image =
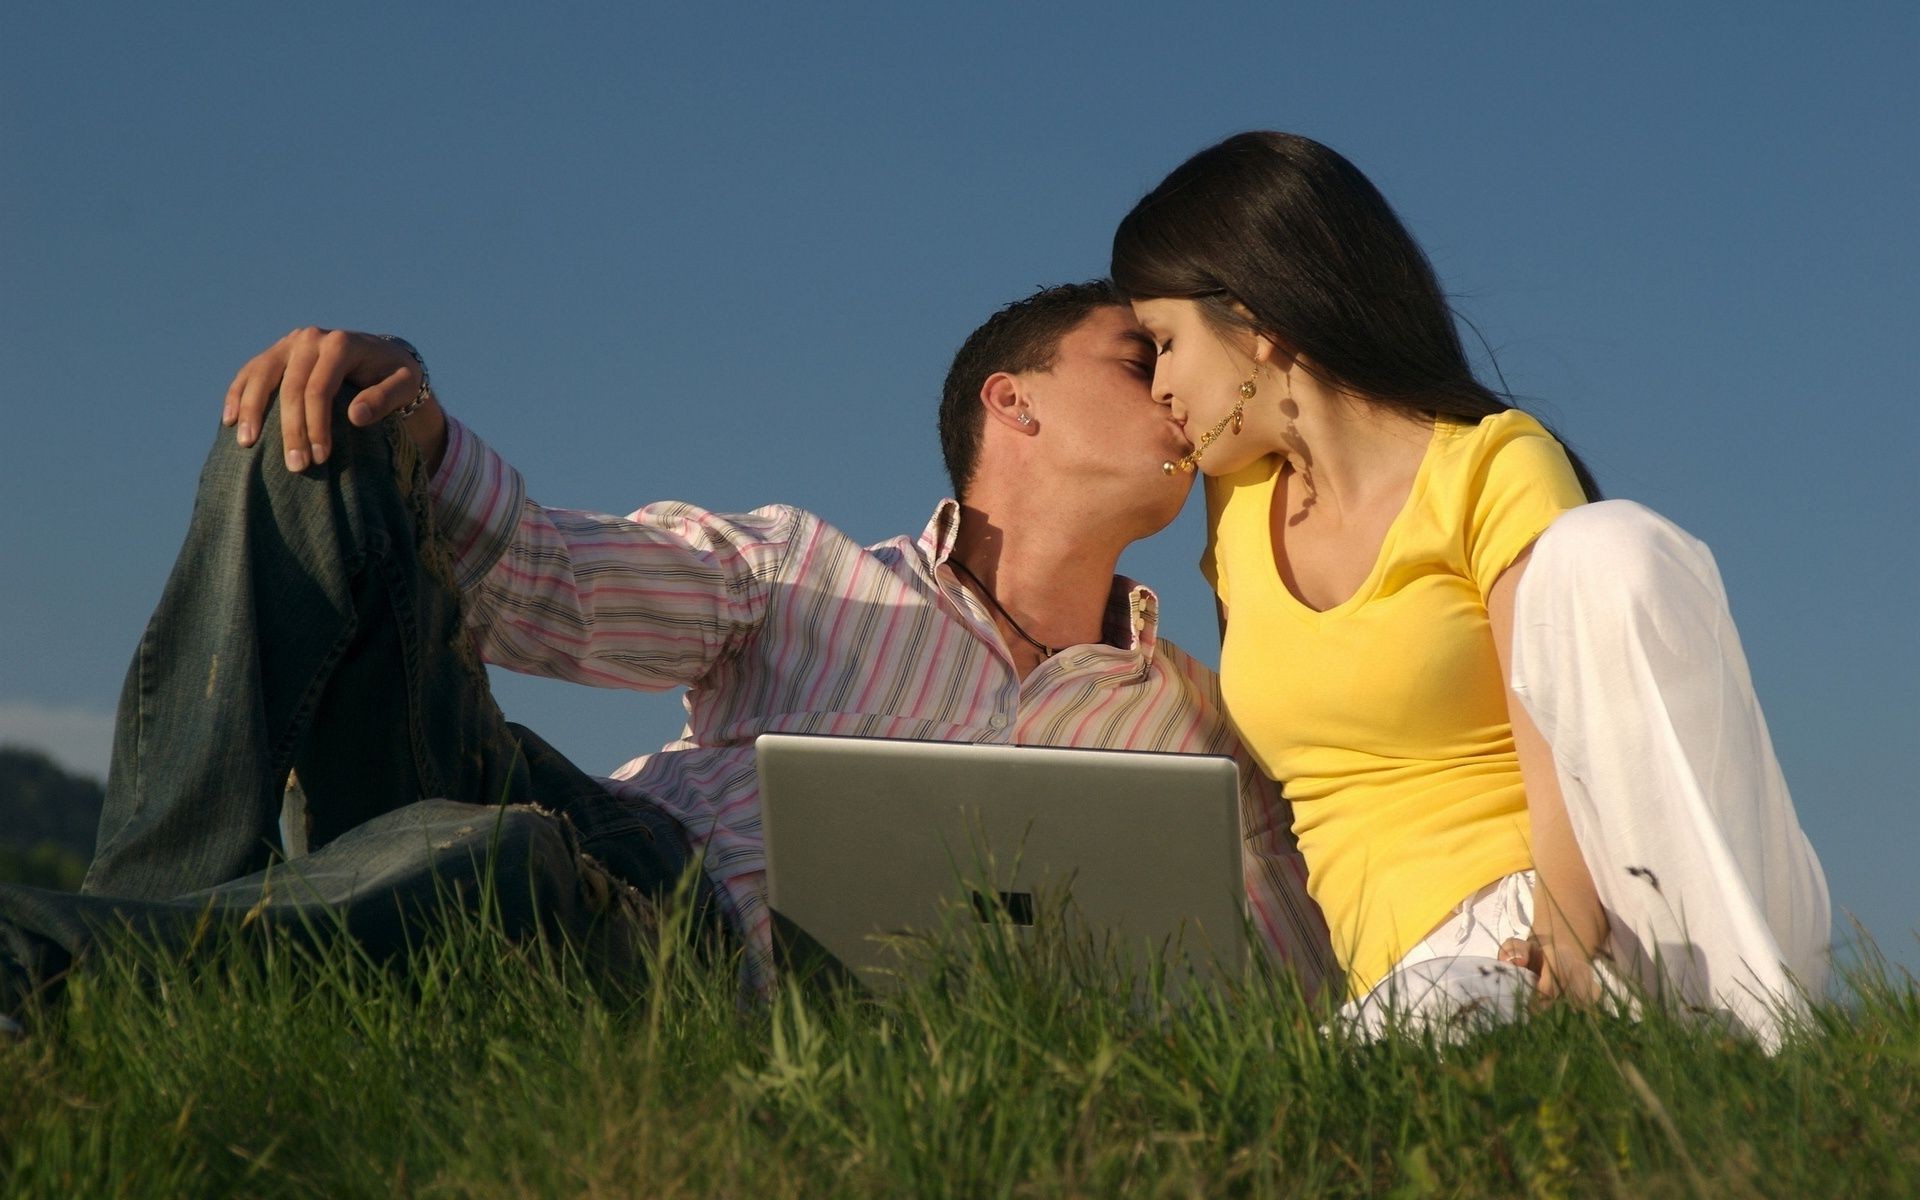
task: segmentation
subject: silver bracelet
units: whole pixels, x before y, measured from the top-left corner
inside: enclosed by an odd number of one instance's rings
[[[377,336],[405,350],[415,361],[420,370],[421,378],[419,389],[412,400],[392,413],[392,417],[404,420],[410,416],[432,397],[430,378],[423,357],[414,345],[400,336],[388,334],[377,334]]]

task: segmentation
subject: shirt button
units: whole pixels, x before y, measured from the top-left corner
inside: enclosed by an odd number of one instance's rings
[[[1003,729],[1007,723],[1007,718],[1000,714],[996,713],[989,718],[987,723],[990,728],[996,730]]]

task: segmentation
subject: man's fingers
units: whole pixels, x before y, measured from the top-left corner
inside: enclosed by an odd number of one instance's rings
[[[237,382],[240,386],[240,394],[235,415],[236,439],[242,447],[251,447],[256,443],[263,426],[265,411],[284,371],[284,363],[279,355],[270,351],[254,358],[243,370]]]
[[[235,427],[238,443],[249,448],[257,443],[276,391],[281,398],[280,417],[287,467],[296,472],[327,461],[334,446],[333,405],[342,388],[348,384],[362,387],[349,402],[348,417],[353,424],[367,427],[417,397],[425,375],[412,353],[391,345],[392,339],[309,326],[293,330],[243,367],[226,390],[221,417],[223,425]]]
[[[232,427],[237,421],[246,380],[251,363],[238,372],[226,391],[220,420],[223,427]]]
[[[331,411],[333,399],[338,393],[348,370],[347,353],[350,343],[348,334],[340,330],[332,330],[318,338],[314,363],[301,394],[312,460],[316,465],[326,461],[331,447]]]
[[[241,396],[235,416],[236,440],[243,447],[251,447],[257,440],[261,417],[265,407],[265,397],[268,391],[257,374],[249,373],[244,379]]]
[[[368,426],[377,422],[412,398],[418,386],[418,373],[403,367],[394,371],[379,381],[365,388],[354,397],[349,406],[349,419],[358,426]]]
[[[290,471],[303,472],[311,461],[307,425],[307,411],[304,399],[309,378],[312,374],[318,354],[318,330],[306,330],[290,336],[286,370],[279,387],[281,401],[279,409],[286,465]]]

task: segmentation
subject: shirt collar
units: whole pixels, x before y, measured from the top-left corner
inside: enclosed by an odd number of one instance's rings
[[[1159,606],[1158,596],[1152,589],[1125,576],[1116,574],[1113,579],[1103,623],[1103,640],[1108,646],[1139,652],[1150,663],[1157,645]],[[954,498],[946,498],[939,503],[917,543],[931,571],[946,563],[957,541],[961,519],[961,507]]]
[[[951,497],[941,500],[919,539],[918,545],[931,566],[937,567],[945,563],[957,541],[961,518],[961,505]]]

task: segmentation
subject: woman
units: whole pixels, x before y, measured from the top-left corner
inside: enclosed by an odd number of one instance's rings
[[[1376,1033],[1393,1013],[1421,1024],[1466,1012],[1512,1015],[1525,983],[1547,996],[1592,997],[1615,971],[1726,1011],[1771,1046],[1802,993],[1824,983],[1830,918],[1825,881],[1780,777],[1713,561],[1703,545],[1640,505],[1599,499],[1588,473],[1543,427],[1474,379],[1431,265],[1378,192],[1344,157],[1302,136],[1247,132],[1197,154],[1137,204],[1116,232],[1111,271],[1158,348],[1153,390],[1197,444],[1177,468],[1205,472],[1210,525],[1203,567],[1222,605],[1222,688],[1244,742],[1289,794],[1311,882],[1350,980],[1348,1018]]]

